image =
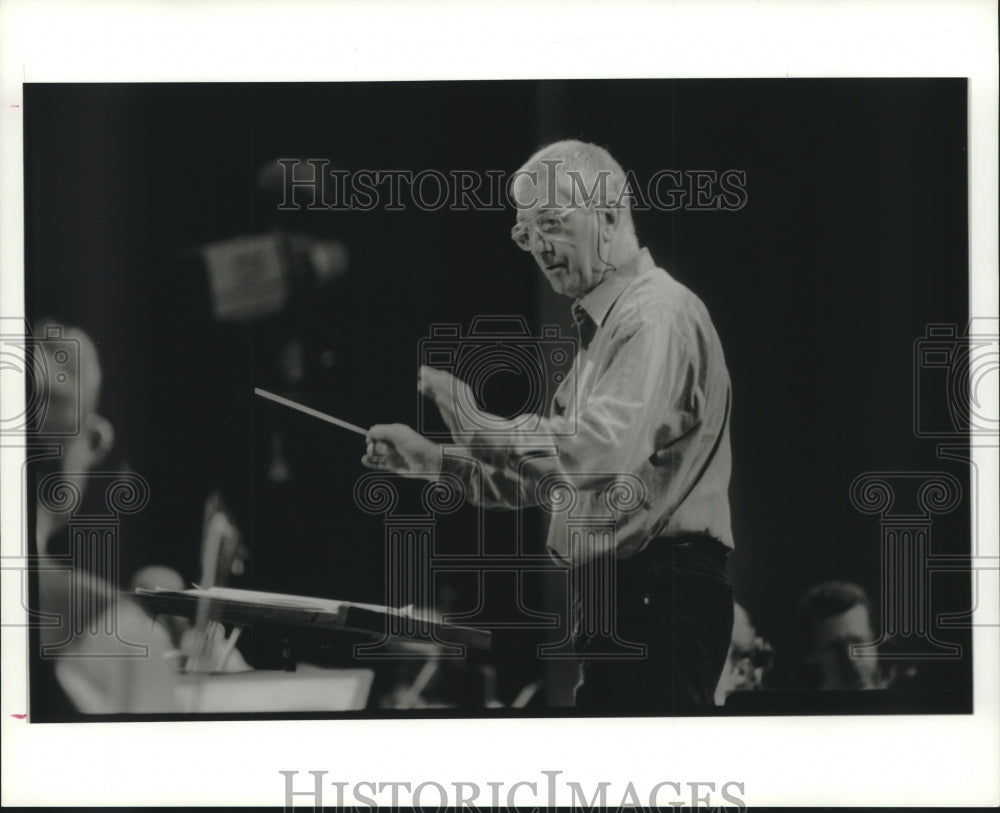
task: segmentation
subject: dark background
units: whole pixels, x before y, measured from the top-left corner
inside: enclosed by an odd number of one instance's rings
[[[253,400],[278,333],[309,321],[338,349],[336,374],[311,404],[358,424],[416,420],[417,346],[434,322],[468,323],[479,314],[521,314],[534,330],[556,322],[569,329],[568,304],[547,291],[532,262],[507,239],[513,213],[423,211],[279,215],[254,183],[260,165],[276,157],[322,157],[345,169],[515,170],[542,143],[570,136],[600,143],[642,180],[661,169],[744,170],[748,202],[739,212],[639,212],[635,218],[640,239],[663,266],[705,300],[724,344],[734,390],[732,508],[737,549],[730,563],[736,594],[764,636],[779,648],[791,644],[794,607],[803,588],[830,577],[856,581],[880,602],[879,521],[852,508],[848,486],[865,471],[948,471],[968,485],[968,468],[936,458],[934,442],[914,435],[914,345],[930,322],[964,326],[968,316],[965,80],[891,80],[467,82],[315,85],[25,85],[27,311],[30,318],[47,314],[84,328],[97,341],[106,376],[101,411],[116,425],[118,446],[130,466],[151,481],[152,502],[125,539],[135,562],[165,562],[195,581],[203,499],[211,488],[222,489],[248,539],[251,555],[245,586],[380,602],[383,597],[382,520],[358,512],[350,496],[364,446],[360,438]],[[327,298],[306,302],[299,322],[220,327],[210,320],[203,275],[188,250],[211,241],[265,230],[282,226],[347,242],[352,271]],[[262,495],[258,487],[268,431],[281,425],[301,474],[294,489]],[[933,553],[969,552],[968,501],[933,525]],[[968,576],[934,576],[935,612],[968,608]],[[472,510],[449,519],[438,532],[442,550],[460,550],[475,540]],[[515,523],[498,515],[487,522],[487,545],[509,550]],[[496,382],[496,411],[518,402],[518,381]],[[500,666],[525,657],[516,636],[499,637]],[[471,606],[475,599],[456,579],[451,606]],[[922,408],[943,410],[944,388]],[[968,641],[963,632],[938,631],[946,641]],[[541,528],[535,517],[529,544],[540,546]]]

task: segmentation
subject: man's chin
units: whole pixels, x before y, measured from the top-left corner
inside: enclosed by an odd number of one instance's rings
[[[565,296],[575,297],[576,284],[563,273],[556,275],[547,277],[551,287],[555,293]]]

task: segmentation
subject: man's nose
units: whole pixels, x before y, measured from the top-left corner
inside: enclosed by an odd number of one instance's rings
[[[554,248],[552,242],[541,233],[536,230],[533,235],[532,240],[532,252],[539,258],[548,261],[552,259],[554,254]]]

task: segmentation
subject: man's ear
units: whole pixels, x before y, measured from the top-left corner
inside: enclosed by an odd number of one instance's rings
[[[618,209],[611,207],[598,209],[599,226],[601,235],[604,239],[610,241],[617,227],[620,220],[620,213]]]
[[[86,430],[88,434],[87,447],[90,458],[88,470],[95,468],[101,464],[114,446],[114,429],[110,421],[98,415],[91,415],[87,422]]]

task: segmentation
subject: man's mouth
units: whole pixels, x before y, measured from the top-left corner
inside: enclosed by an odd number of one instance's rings
[[[548,273],[555,273],[563,271],[566,269],[566,264],[563,262],[545,266],[545,271]]]

